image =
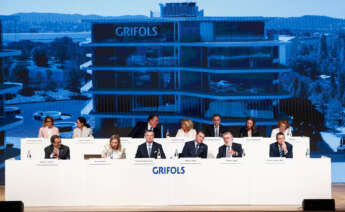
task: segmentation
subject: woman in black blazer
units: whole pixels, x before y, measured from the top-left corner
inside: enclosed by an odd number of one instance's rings
[[[254,119],[254,118],[249,117],[251,118],[248,118],[246,122],[246,126],[244,126],[240,129],[240,133],[239,137],[259,137],[260,135],[257,129],[255,120]]]

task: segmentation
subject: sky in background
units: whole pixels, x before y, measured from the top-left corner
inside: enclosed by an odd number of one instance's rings
[[[345,18],[345,0],[196,0],[200,8],[205,10],[205,16],[275,16],[284,17],[308,15],[323,15],[340,18]],[[133,15],[145,15],[149,16],[151,9],[155,12],[159,12],[159,3],[172,2],[186,2],[179,0],[174,0],[170,1],[164,0],[0,0],[0,15],[7,15],[20,12],[41,12],[64,13],[72,14],[76,13],[81,14],[94,14],[106,16]]]

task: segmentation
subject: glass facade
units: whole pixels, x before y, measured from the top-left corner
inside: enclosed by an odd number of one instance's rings
[[[160,18],[164,21],[137,20],[132,22],[126,20],[106,23],[93,23],[92,39],[93,55],[92,59],[93,73],[93,88],[89,91],[93,94],[94,106],[92,113],[107,118],[114,117],[117,121],[118,127],[128,119],[135,123],[139,118],[150,113],[155,113],[166,116],[169,120],[178,123],[181,117],[202,120],[202,123],[208,123],[213,114],[221,114],[224,118],[223,124],[231,126],[233,120],[243,120],[249,116],[259,119],[270,120],[274,124],[279,118],[279,100],[291,96],[289,92],[283,89],[278,80],[281,68],[288,68],[280,62],[282,57],[279,42],[274,40],[268,40],[265,35],[265,22],[256,20],[218,20],[213,21],[198,19]],[[266,45],[256,45],[256,42],[268,41]],[[225,42],[226,46],[218,42]]]

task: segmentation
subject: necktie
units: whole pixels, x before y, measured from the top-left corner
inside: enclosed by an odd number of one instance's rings
[[[151,156],[152,147],[150,146],[148,146],[148,152],[150,158]]]
[[[230,150],[231,150],[230,146],[227,146],[226,151],[226,157],[230,157],[231,155]]]
[[[215,137],[219,137],[219,127],[216,127],[215,130]]]
[[[197,157],[197,153],[199,148],[199,144],[197,144],[195,150],[195,154]]]
[[[279,146],[279,151],[280,157],[283,157],[283,148],[282,150],[281,146]]]

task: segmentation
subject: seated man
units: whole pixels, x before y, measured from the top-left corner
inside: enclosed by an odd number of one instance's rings
[[[161,138],[161,129],[159,124],[158,123],[159,119],[157,115],[153,114],[152,114],[148,117],[147,122],[138,122],[134,128],[131,131],[128,136],[128,137],[137,138],[143,138],[146,131],[146,130],[150,130],[154,132],[154,137],[157,138]]]
[[[58,135],[54,135],[50,137],[51,145],[48,146],[44,149],[45,153],[45,159],[51,159],[55,158],[56,159],[69,160],[70,158],[70,152],[69,147],[62,144],[61,143],[61,137]]]
[[[207,145],[203,143],[205,136],[204,132],[200,131],[199,131],[194,141],[192,141],[186,142],[183,148],[181,155],[181,157],[194,157],[207,158],[208,148],[208,146]]]
[[[213,125],[207,125],[205,128],[205,136],[208,137],[222,137],[222,134],[227,131],[225,127],[222,125],[221,124],[221,116],[218,114],[214,114],[212,118]]]
[[[285,137],[284,133],[280,132],[278,132],[276,136],[276,138],[277,142],[270,144],[270,149],[269,156],[272,157],[280,157],[293,158],[293,146],[289,143],[285,141]]]
[[[165,159],[166,157],[163,150],[162,145],[155,142],[154,141],[154,132],[151,130],[146,130],[144,137],[146,140],[146,142],[138,146],[137,152],[136,153],[135,158],[161,158]]]
[[[220,146],[218,151],[217,158],[230,157],[242,157],[243,150],[241,144],[235,143],[233,141],[233,137],[231,133],[229,132],[224,132],[223,135],[224,145]]]

